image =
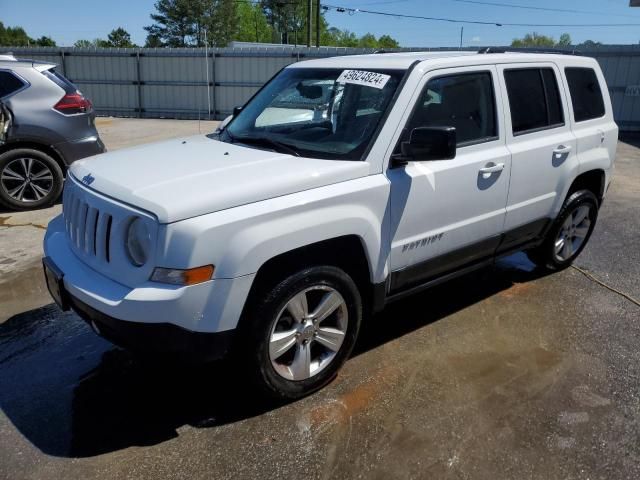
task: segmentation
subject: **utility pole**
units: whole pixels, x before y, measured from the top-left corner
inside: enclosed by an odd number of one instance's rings
[[[463,38],[464,26],[461,26],[460,37],[460,41],[459,50],[463,49],[462,48],[463,42]]]
[[[312,1],[314,0],[308,0],[307,5],[307,47],[310,48],[312,44],[312,21],[313,17],[312,12],[313,11],[312,6]]]
[[[316,47],[320,48],[320,25],[321,7],[320,0],[316,0]]]

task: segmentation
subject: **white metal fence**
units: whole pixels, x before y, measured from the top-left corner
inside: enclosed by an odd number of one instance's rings
[[[280,69],[291,63],[311,58],[371,53],[370,49],[327,47],[319,48],[229,48],[204,50],[191,48],[179,49],[91,49],[42,47],[1,49],[11,51],[19,57],[56,63],[63,74],[75,83],[92,100],[99,115],[151,118],[183,118],[222,119],[231,112],[234,106],[241,105],[265,82]],[[640,45],[610,45],[574,53],[595,57],[599,61],[608,83],[616,119],[622,130],[640,130]],[[423,49],[402,49],[407,50],[429,50]]]

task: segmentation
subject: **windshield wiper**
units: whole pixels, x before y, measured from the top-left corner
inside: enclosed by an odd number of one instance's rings
[[[263,146],[270,147],[275,150],[281,153],[287,153],[299,157],[300,153],[293,147],[287,144],[271,139],[267,137],[259,136],[254,137],[246,136],[242,136],[238,137],[232,137],[232,141],[240,143],[244,143],[250,145]]]

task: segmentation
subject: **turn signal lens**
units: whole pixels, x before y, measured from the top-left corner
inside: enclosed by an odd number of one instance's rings
[[[177,285],[192,285],[208,281],[212,279],[214,271],[214,266],[212,265],[203,266],[185,270],[179,269],[155,268],[151,276],[150,280],[156,282]]]

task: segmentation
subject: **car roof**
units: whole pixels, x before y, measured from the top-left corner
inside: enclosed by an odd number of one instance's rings
[[[406,69],[416,62],[428,62],[428,66],[438,67],[445,66],[452,67],[456,66],[507,63],[549,62],[560,63],[591,64],[596,61],[588,57],[556,53],[527,53],[520,52],[482,53],[466,51],[429,51],[423,52],[384,53],[360,55],[344,56],[307,60],[292,64],[287,68],[344,68],[357,69],[361,68],[384,69]]]
[[[0,53],[0,68],[6,69],[29,68],[34,68],[40,71],[47,70],[55,67],[56,64],[48,62],[44,62],[27,59],[16,58],[12,53]]]

